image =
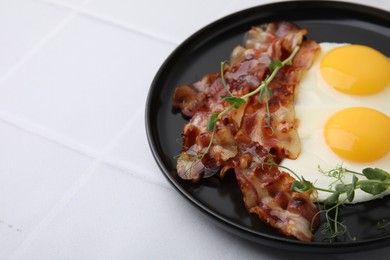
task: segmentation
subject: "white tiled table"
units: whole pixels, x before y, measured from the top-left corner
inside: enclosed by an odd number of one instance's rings
[[[286,252],[267,248],[236,237],[216,227],[174,190],[162,175],[149,150],[144,127],[144,107],[150,84],[157,70],[167,56],[187,37],[203,26],[225,15],[249,7],[274,1],[238,0],[200,0],[194,1],[172,0],[85,0],[0,0],[0,247],[0,259],[278,259],[287,257]],[[364,253],[333,256],[315,256],[318,259],[363,259],[372,255],[378,260],[390,255],[390,247]],[[390,10],[390,1],[384,0],[354,1]],[[312,258],[313,256],[289,252],[288,257]]]

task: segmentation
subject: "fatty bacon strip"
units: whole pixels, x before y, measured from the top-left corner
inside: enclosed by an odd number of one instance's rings
[[[249,212],[257,214],[259,218],[287,236],[292,236],[304,241],[314,240],[312,229],[319,225],[318,211],[310,198],[310,194],[292,192],[290,188],[295,179],[288,174],[269,163],[278,164],[285,158],[295,159],[300,153],[300,141],[295,126],[294,98],[296,89],[303,74],[310,66],[319,47],[316,42],[302,40],[307,31],[287,22],[276,22],[254,27],[244,35],[244,45],[236,47],[231,54],[230,64],[223,67],[223,76],[219,73],[206,75],[199,81],[191,85],[182,85],[176,88],[173,97],[173,106],[179,110],[191,120],[185,125],[182,133],[183,149],[177,161],[177,173],[182,179],[196,181],[219,173],[222,177],[228,169],[233,169],[242,192],[245,204]],[[228,110],[217,123],[214,134],[207,130],[208,121],[213,113],[219,113],[230,105],[221,98],[229,94],[222,84],[223,78],[231,94],[236,97],[240,97],[256,89],[261,83],[269,72],[268,66],[272,58],[282,60],[288,57],[296,46],[300,47],[291,65],[283,67],[269,85],[272,95],[268,101],[271,120],[269,120],[265,102],[258,99],[258,95],[251,96],[239,108]]]

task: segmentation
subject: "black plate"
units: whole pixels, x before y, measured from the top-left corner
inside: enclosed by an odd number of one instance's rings
[[[222,181],[215,177],[207,179],[196,185],[183,181],[176,176],[174,156],[180,153],[181,147],[177,142],[186,121],[178,112],[173,110],[171,100],[173,91],[178,85],[197,81],[205,74],[218,71],[220,62],[229,58],[230,53],[235,46],[241,43],[243,35],[251,26],[278,20],[292,21],[298,25],[309,29],[309,38],[322,42],[345,42],[368,45],[390,57],[390,13],[379,9],[347,3],[327,1],[291,1],[260,6],[235,13],[217,21],[198,31],[180,45],[167,59],[158,72],[151,86],[146,106],[146,130],[152,152],[160,168],[171,184],[194,205],[220,226],[240,236],[265,245],[292,250],[331,253],[338,253],[372,249],[390,245],[390,227],[378,230],[377,223],[383,221],[390,221],[390,197],[370,202],[344,207],[341,218],[348,224],[350,233],[357,237],[356,241],[347,240],[331,243],[325,242],[319,231],[316,235],[316,241],[308,243],[285,237],[263,223],[254,215],[247,212],[243,203],[241,192],[232,174]]]

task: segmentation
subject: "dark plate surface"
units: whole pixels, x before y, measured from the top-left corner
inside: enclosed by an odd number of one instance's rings
[[[309,29],[308,38],[321,42],[346,42],[370,46],[390,57],[390,13],[379,9],[347,3],[324,1],[290,1],[260,6],[232,14],[211,24],[197,32],[185,41],[172,53],[161,67],[151,86],[146,106],[146,130],[152,152],[160,168],[171,184],[192,204],[203,212],[218,225],[237,235],[268,246],[304,252],[344,253],[361,250],[367,250],[390,245],[390,225],[386,228],[378,228],[377,224],[383,221],[390,221],[390,197],[343,208],[341,217],[348,226],[351,234],[356,237],[355,241],[345,239],[331,244],[325,241],[320,232],[316,232],[316,241],[308,243],[285,237],[263,223],[254,215],[247,212],[243,203],[241,192],[232,174],[221,180],[216,177],[206,179],[195,185],[181,180],[176,176],[174,156],[180,154],[181,148],[177,141],[181,136],[183,126],[187,121],[178,112],[173,110],[171,100],[174,89],[181,84],[197,82],[204,74],[218,71],[220,62],[229,58],[230,53],[235,46],[241,43],[243,35],[250,27],[258,24],[280,20],[290,21]]]

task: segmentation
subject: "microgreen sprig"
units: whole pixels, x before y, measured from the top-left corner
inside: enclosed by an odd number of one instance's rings
[[[361,173],[347,169],[341,165],[338,165],[333,169],[329,171],[324,171],[318,166],[319,171],[327,176],[337,179],[330,186],[328,189],[317,187],[311,182],[298,175],[290,169],[279,165],[279,167],[286,169],[292,173],[297,179],[291,186],[292,191],[304,193],[307,192],[320,191],[329,192],[330,194],[323,202],[323,209],[316,214],[324,213],[325,217],[325,221],[323,225],[321,233],[325,235],[329,241],[333,241],[342,235],[347,235],[352,240],[356,240],[349,232],[346,224],[345,224],[339,220],[339,215],[340,207],[344,205],[347,202],[353,202],[355,195],[355,191],[359,189],[374,196],[380,195],[381,194],[390,188],[390,173],[378,168],[364,168]],[[352,179],[350,183],[345,183],[343,179],[346,173],[352,173]],[[359,179],[359,177],[364,177],[367,179]],[[316,215],[313,220],[317,217]]]
[[[226,113],[232,109],[237,109],[247,102],[248,98],[257,94],[259,94],[259,100],[265,103],[267,115],[267,123],[269,127],[273,130],[271,123],[271,114],[269,108],[268,101],[272,96],[272,92],[268,86],[272,80],[273,80],[280,69],[287,65],[291,65],[293,59],[297,53],[299,49],[298,45],[292,52],[289,57],[282,61],[271,57],[271,61],[268,67],[271,73],[267,75],[260,85],[254,90],[240,97],[234,96],[227,85],[224,73],[224,68],[226,61],[220,62],[220,72],[221,82],[223,86],[227,93],[227,95],[220,98],[229,104],[224,110],[219,113],[215,112],[211,114],[206,126],[207,131],[211,133],[210,141],[206,148],[201,151],[193,153],[191,151],[191,159],[193,162],[192,166],[188,170],[187,175],[190,176],[192,171],[195,164],[200,162],[206,155],[210,151],[215,135],[217,123]]]
[[[270,63],[268,66],[271,72],[262,82],[256,89],[240,97],[236,97],[230,92],[225,80],[223,70],[225,64],[226,63],[222,61],[220,71],[221,77],[221,81],[223,86],[227,91],[228,95],[222,97],[222,101],[223,100],[229,103],[229,106],[225,108],[222,112],[218,113],[215,112],[211,115],[207,125],[207,130],[211,131],[215,130],[215,127],[218,120],[222,118],[222,116],[232,109],[237,108],[246,103],[246,100],[250,97],[255,95],[259,93],[259,100],[265,100],[267,115],[267,122],[270,127],[271,115],[269,110],[268,101],[272,96],[271,91],[268,86],[269,84],[274,78],[280,69],[287,65],[291,65],[292,61],[299,49],[298,45],[292,52],[288,58],[282,61],[272,58]]]

